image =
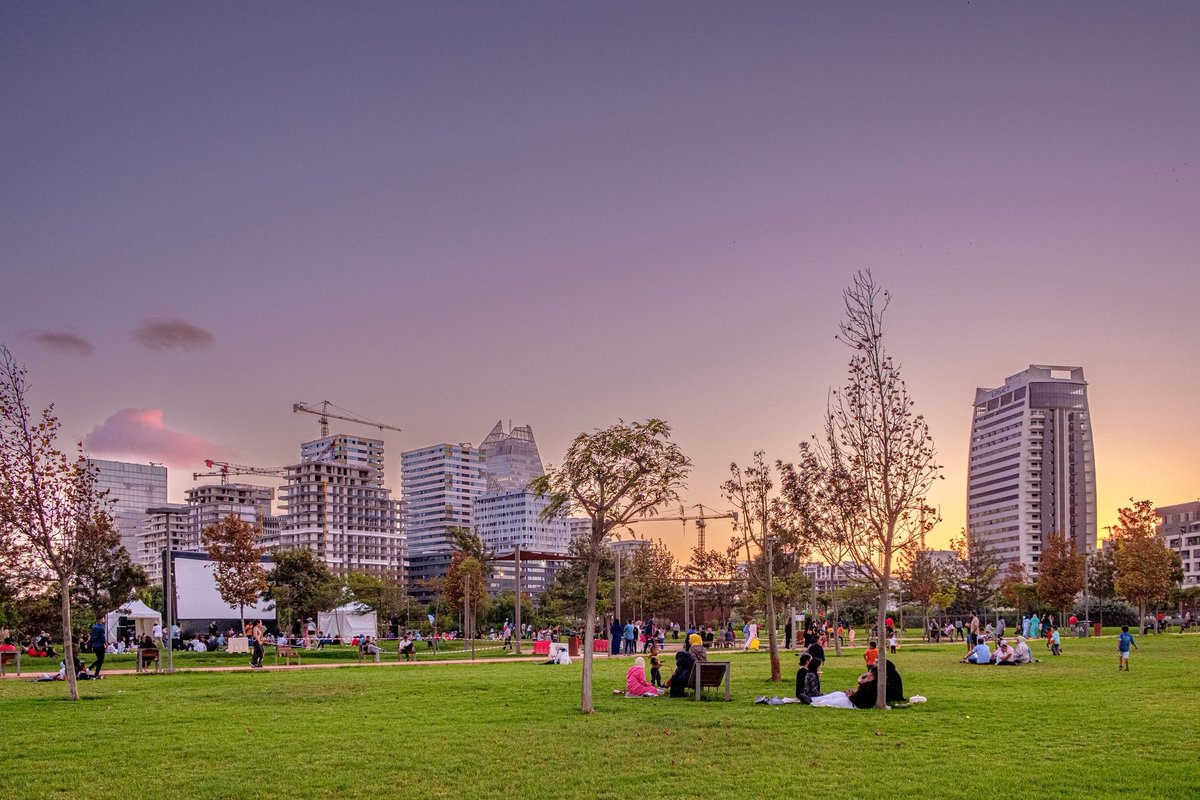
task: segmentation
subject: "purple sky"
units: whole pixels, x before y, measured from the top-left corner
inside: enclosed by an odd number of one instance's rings
[[[1091,384],[1102,526],[1131,495],[1165,503],[1196,499],[1200,430],[1193,412],[1200,389],[1194,310],[1200,294],[1200,6],[1194,3],[820,4],[554,4],[0,4],[0,277],[0,336],[30,368],[39,402],[55,400],[70,436],[96,435],[108,455],[171,461],[177,498],[205,455],[265,466],[288,463],[317,431],[315,418],[290,414],[291,402],[328,400],[406,429],[388,436],[390,483],[398,489],[398,452],[441,441],[480,441],[498,418],[533,426],[546,461],[555,463],[578,431],[650,415],[668,419],[696,466],[688,501],[723,507],[718,488],[732,459],[794,456],[797,442],[818,429],[828,387],[843,382],[847,354],[834,340],[842,290],[856,269],[870,267],[895,296],[887,333],[938,444],[947,478],[934,497],[946,519],[932,538],[940,544],[961,528],[972,393],[1034,363],[1083,364]],[[646,529],[681,545],[675,525]]]

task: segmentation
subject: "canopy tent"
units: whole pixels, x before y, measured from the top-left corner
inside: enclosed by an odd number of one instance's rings
[[[362,611],[360,607],[355,604],[349,604],[329,611],[318,613],[318,629],[328,636],[340,637],[344,641],[348,641],[356,636],[369,635],[373,637],[377,635],[377,615],[375,611]]]
[[[125,617],[128,623],[133,624],[135,634],[139,639],[144,636],[151,635],[155,624],[162,622],[162,615],[139,600],[133,600],[106,615],[105,623],[108,641],[116,641],[120,618]]]

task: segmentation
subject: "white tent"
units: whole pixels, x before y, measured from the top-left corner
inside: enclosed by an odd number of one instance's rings
[[[346,643],[356,636],[369,635],[373,637],[377,635],[377,615],[375,611],[363,611],[355,604],[349,604],[327,612],[318,613],[318,628],[327,635],[339,637]]]
[[[153,624],[162,622],[162,615],[139,600],[133,600],[106,615],[105,623],[108,641],[116,641],[118,624],[121,617],[125,617],[135,625],[135,634],[139,639],[143,636],[152,634]]]

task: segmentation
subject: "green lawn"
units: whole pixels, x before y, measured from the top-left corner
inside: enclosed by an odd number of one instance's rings
[[[777,691],[766,679],[766,654],[733,654],[733,703],[659,699],[627,700],[609,693],[622,684],[629,659],[597,658],[597,715],[578,714],[579,668],[512,663],[294,671],[125,676],[80,684],[85,701],[67,703],[63,683],[0,682],[0,797],[116,797],[138,796],[241,797],[630,797],[639,796],[784,797],[1193,797],[1200,782],[1200,711],[1195,677],[1200,671],[1200,634],[1139,637],[1130,673],[1117,673],[1114,639],[1068,640],[1059,659],[1035,647],[1040,664],[1014,669],[960,665],[961,646],[907,645],[896,657],[908,693],[927,695],[928,704],[882,712],[755,706],[754,695],[791,692],[795,654],[785,655],[785,685]],[[857,651],[827,663],[822,681],[826,691],[848,687],[861,669]]]

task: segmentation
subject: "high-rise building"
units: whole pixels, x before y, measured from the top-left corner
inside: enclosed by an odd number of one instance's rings
[[[282,548],[309,547],[336,572],[361,571],[404,579],[404,539],[397,513],[397,504],[384,484],[384,443],[380,440],[337,434],[301,444],[301,462],[287,467],[286,484],[281,491],[281,506],[285,512],[278,527],[278,546]]]
[[[1191,502],[1155,508],[1159,519],[1157,534],[1162,537],[1166,545],[1180,556],[1184,578],[1182,584],[1185,588],[1200,585],[1200,500]]]
[[[497,423],[480,446],[485,462],[487,473],[487,493],[527,489],[532,480],[544,474],[544,469],[534,437],[531,426],[519,426],[506,433],[502,421]]]
[[[969,452],[967,512],[967,529],[1006,563],[1019,562],[1033,575],[1037,575],[1043,537],[1054,532],[1067,536],[1081,554],[1094,551],[1097,538],[1096,489],[1092,426],[1088,407],[1087,384],[1081,367],[1031,365],[1028,369],[1007,378],[1002,387],[976,390]]]
[[[121,542],[132,558],[137,560],[139,552],[139,536],[146,518],[146,508],[157,506],[167,503],[167,470],[164,466],[97,459],[89,459],[88,462],[95,472],[97,490],[108,492],[105,500],[121,538]]]
[[[144,510],[145,518],[139,538],[138,550],[134,560],[143,567],[152,583],[162,584],[163,550],[169,548],[174,551],[189,549],[188,544],[191,539],[191,508],[188,504],[166,503],[160,506],[151,506]]]
[[[243,521],[265,527],[266,521],[272,518],[274,494],[273,488],[240,483],[202,485],[186,490],[185,494],[190,513],[190,528],[188,536],[180,549],[195,552],[203,549],[202,536],[203,530],[232,514]],[[262,543],[268,544],[264,535]]]
[[[404,517],[408,561],[410,593],[425,603],[436,595],[431,582],[446,575],[449,569],[452,549],[449,529],[453,527],[473,528],[473,500],[483,495],[486,485],[483,454],[479,448],[464,444],[441,444],[406,452],[401,455]]]

